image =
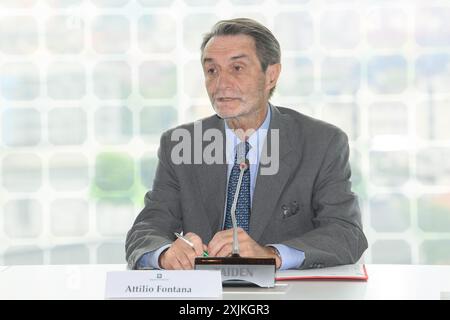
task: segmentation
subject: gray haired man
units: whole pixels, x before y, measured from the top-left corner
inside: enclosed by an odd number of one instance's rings
[[[290,109],[276,106],[269,103],[281,71],[279,43],[269,29],[254,20],[242,18],[217,22],[204,38],[201,47],[201,59],[207,92],[216,115],[200,120],[202,133],[208,130],[218,130],[224,138],[223,148],[226,152],[222,163],[174,163],[172,152],[178,141],[174,141],[174,132],[181,130],[195,136],[195,124],[186,124],[165,132],[162,136],[158,153],[159,161],[152,189],[146,196],[146,205],[137,218],[127,236],[126,245],[127,260],[131,268],[192,269],[195,257],[206,251],[212,256],[227,256],[231,254],[233,237],[230,222],[230,207],[236,188],[236,150],[245,145],[245,156],[251,165],[244,177],[239,193],[236,212],[239,226],[238,237],[241,257],[274,257],[278,269],[301,268],[316,268],[355,263],[367,248],[367,241],[362,230],[361,215],[356,195],[351,191],[348,138],[345,133],[335,126],[309,117]],[[279,164],[275,173],[263,174],[264,150],[276,150]],[[193,247],[175,237],[174,232],[183,232]],[[206,141],[193,141],[203,146]]]

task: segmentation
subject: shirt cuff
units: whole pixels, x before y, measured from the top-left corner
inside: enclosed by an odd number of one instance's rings
[[[305,254],[303,251],[295,249],[286,245],[280,244],[270,244],[267,246],[271,246],[277,249],[280,255],[281,259],[281,265],[279,270],[296,269],[300,268],[303,263],[305,259]]]
[[[159,258],[162,252],[171,246],[171,244],[167,244],[169,245],[162,246],[161,248],[146,253],[141,256],[137,263],[137,268],[140,269],[151,268],[158,269],[162,269],[159,265]]]

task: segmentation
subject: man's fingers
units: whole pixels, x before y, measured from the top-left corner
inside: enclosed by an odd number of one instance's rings
[[[181,265],[178,261],[174,252],[173,248],[171,247],[162,254],[164,255],[161,259],[161,266],[163,269],[174,270],[178,269],[182,269]]]
[[[211,256],[226,256],[231,253],[232,249],[233,239],[233,229],[228,229],[223,231],[216,233],[211,241],[208,245],[208,251]],[[237,229],[238,236],[238,240],[240,247],[250,240],[253,241],[250,237],[246,231],[239,227]],[[225,254],[228,250],[229,252]]]
[[[189,241],[194,245],[193,250],[194,252],[195,250],[195,256],[201,256],[203,255],[203,251],[207,250],[207,246],[203,243],[202,239],[197,235],[194,233],[190,232],[186,234],[185,237]]]
[[[174,242],[173,246],[177,246],[177,252],[182,252],[189,255],[192,255],[192,260],[196,256],[200,256],[202,252],[203,245],[202,243],[198,244],[198,243],[193,247],[192,247],[184,241],[180,239],[178,239]]]
[[[225,257],[231,255],[232,251],[232,245],[231,243],[223,246],[220,251],[216,254],[216,256],[221,257]]]
[[[183,268],[181,264],[180,264],[178,260],[175,256],[168,262],[169,266],[168,269],[171,270],[182,270]]]
[[[233,236],[232,229],[228,229],[228,230],[221,231],[215,234],[212,240],[209,242],[208,247],[208,252],[210,256],[217,256],[218,252],[222,249],[222,247],[232,242]]]
[[[185,257],[189,263],[189,269],[193,269],[194,268],[194,264],[195,258],[197,255],[195,251],[191,249],[190,251],[186,251],[185,253]]]
[[[188,233],[184,236],[194,245],[193,251],[195,251],[195,256],[201,256],[203,252],[204,248],[204,245],[202,240],[199,236],[194,233]]]
[[[194,260],[196,256],[194,249],[182,241],[178,243],[176,240],[169,249],[163,253],[164,255],[161,260],[162,264],[160,265],[165,269],[177,269],[179,270],[186,269],[184,270],[193,269],[194,264]]]
[[[170,264],[173,268],[174,269],[180,270],[187,269],[192,269],[192,265],[190,261],[189,253],[193,254],[193,249],[188,246],[187,250],[184,250],[184,248],[176,247],[170,248],[173,249],[169,257]]]
[[[192,265],[188,257],[184,255],[182,256],[177,256],[176,258],[181,266],[181,269],[185,270],[189,270],[192,269]]]
[[[210,256],[228,256],[232,253],[233,243],[233,228],[216,233],[207,247],[202,241],[200,237],[194,233],[186,233],[185,238],[192,243],[194,247],[189,246],[186,242],[178,238],[171,247],[173,255],[170,260],[172,267],[180,269],[193,269],[196,256],[202,256],[204,250],[208,251]],[[238,236],[240,248],[247,248],[247,250],[244,249],[242,253],[247,253],[249,241],[253,241],[249,236],[242,228],[238,228]],[[252,255],[250,251],[247,255]]]

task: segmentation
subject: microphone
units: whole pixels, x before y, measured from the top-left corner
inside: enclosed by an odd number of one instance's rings
[[[237,161],[239,165],[240,172],[230,212],[233,228],[233,235],[232,252],[231,257],[195,257],[195,270],[217,270],[221,271],[222,281],[223,286],[248,286],[275,287],[275,281],[276,263],[274,258],[259,258],[241,257],[239,253],[239,247],[236,216],[235,212],[244,173],[249,169],[249,162],[246,156],[245,143],[237,144]]]
[[[232,256],[239,257],[239,247],[237,231],[237,223],[235,211],[236,211],[237,202],[239,195],[244,174],[247,169],[249,169],[249,163],[247,158],[246,160],[246,154],[245,145],[246,144],[242,143],[237,145],[237,161],[239,164],[240,173],[238,179],[237,185],[233,199],[232,206],[230,212],[233,228],[233,243]]]

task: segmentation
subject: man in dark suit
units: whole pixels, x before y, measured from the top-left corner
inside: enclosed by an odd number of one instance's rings
[[[345,133],[333,125],[308,117],[290,109],[273,106],[269,101],[281,71],[279,43],[269,30],[254,20],[245,19],[219,21],[203,39],[201,59],[207,91],[216,115],[169,130],[162,135],[158,154],[159,160],[152,191],[146,195],[144,208],[137,218],[127,236],[126,245],[127,260],[130,268],[192,269],[195,257],[206,251],[212,256],[229,256],[232,250],[232,235],[230,209],[236,193],[236,210],[240,255],[251,257],[275,257],[277,268],[316,268],[355,263],[367,248],[367,241],[362,230],[361,215],[356,196],[351,190],[348,140]],[[240,189],[236,192],[240,164],[246,161],[250,166],[243,173]],[[174,236],[174,232],[183,232],[193,247]],[[211,145],[213,140],[217,148],[211,153]],[[215,159],[204,159],[208,154]]]

